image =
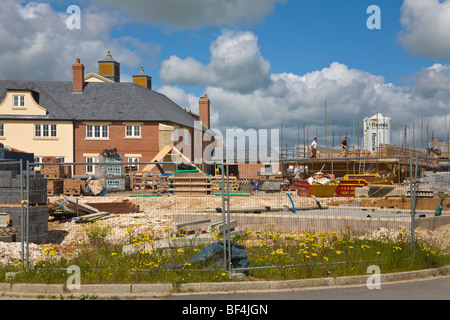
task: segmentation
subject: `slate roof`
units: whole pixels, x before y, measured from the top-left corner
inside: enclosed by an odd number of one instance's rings
[[[140,121],[168,122],[192,128],[194,127],[194,122],[199,120],[198,116],[185,110],[164,95],[149,89],[144,88],[133,83],[114,83],[86,82],[82,93],[74,92],[72,82],[28,81],[12,81],[0,80],[0,103],[6,98],[7,89],[13,89],[30,90],[35,91],[33,95],[40,106],[46,108],[48,112],[46,116],[25,117],[0,115],[0,119],[30,119],[82,121]]]

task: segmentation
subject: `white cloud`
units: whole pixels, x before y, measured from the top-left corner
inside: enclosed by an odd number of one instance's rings
[[[199,105],[198,100],[199,98],[189,93],[185,93],[185,91],[178,87],[172,86],[163,86],[157,90],[160,93],[165,95],[177,104],[182,107],[190,110],[198,114],[199,110]]]
[[[0,79],[15,80],[72,80],[72,71],[71,67],[77,57],[85,64],[87,72],[97,72],[97,61],[103,58],[109,49],[115,59],[125,66],[137,69],[144,61],[146,62],[159,53],[160,47],[150,44],[144,43],[137,39],[129,38],[110,38],[110,31],[112,27],[125,22],[119,15],[94,10],[87,8],[82,11],[81,30],[70,30],[65,26],[69,15],[64,12],[56,12],[49,4],[33,2],[24,5],[18,0],[7,0],[2,2],[2,9],[0,13],[0,40],[2,44],[0,51]]]
[[[274,11],[277,3],[284,3],[288,0],[190,0],[186,1],[174,0],[95,0],[96,3],[123,10],[132,18],[158,26],[162,25],[178,29],[191,28],[199,28],[207,26],[213,27],[220,26],[231,26],[242,25],[249,26],[263,21],[265,17]]]
[[[401,9],[401,16],[400,21],[405,29],[399,36],[399,41],[403,47],[415,55],[423,55],[429,58],[438,58],[450,60],[450,0],[405,0]]]
[[[234,91],[249,92],[259,88],[266,87],[270,84],[270,63],[263,59],[257,44],[258,38],[251,32],[235,32],[228,30],[223,30],[222,34],[210,45],[211,60],[209,65],[203,65],[192,57],[182,59],[176,56],[172,56],[167,60],[163,61],[161,67],[160,76],[163,82],[167,84],[181,83],[187,85],[193,85],[204,84],[220,86]]]
[[[205,85],[204,91],[211,100],[212,116],[212,127],[222,130],[228,128],[279,129],[282,121],[285,139],[290,136],[290,145],[295,142],[298,126],[306,125],[310,130],[310,139],[317,131],[324,142],[325,100],[327,104],[328,145],[331,141],[333,129],[337,141],[340,134],[346,134],[347,120],[350,127],[349,133],[352,133],[353,110],[355,114],[355,136],[353,140],[356,144],[357,124],[358,120],[362,132],[363,119],[379,112],[391,119],[394,126],[393,141],[397,140],[397,124],[401,129],[405,125],[412,126],[414,121],[417,129],[419,118],[428,118],[435,126],[435,133],[443,135],[444,119],[443,114],[450,113],[448,102],[450,98],[450,66],[439,64],[424,69],[414,74],[409,87],[396,86],[386,82],[382,76],[371,74],[362,70],[354,69],[335,61],[328,67],[301,75],[290,73],[270,74],[270,63],[265,60],[259,51],[256,36],[249,32],[233,32],[225,31],[211,46],[210,64],[203,65],[192,57],[184,59],[174,56],[162,63],[161,78],[172,85]],[[254,74],[265,81],[255,81]],[[253,71],[239,72],[243,69]],[[245,63],[249,69],[244,68]],[[176,94],[183,95],[181,91]]]

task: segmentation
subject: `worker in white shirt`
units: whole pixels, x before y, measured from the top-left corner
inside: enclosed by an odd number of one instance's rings
[[[312,154],[311,158],[316,158],[317,148],[318,144],[317,143],[317,139],[318,141],[317,137],[315,138],[314,139],[310,145],[310,147]]]
[[[294,170],[294,177],[295,179],[299,179],[300,177],[300,165],[297,165],[295,169]]]

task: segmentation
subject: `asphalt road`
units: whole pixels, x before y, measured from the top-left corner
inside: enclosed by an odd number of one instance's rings
[[[223,301],[228,300],[296,300],[450,300],[450,276],[422,280],[417,280],[399,283],[381,283],[380,289],[368,289],[367,286],[354,286],[342,287],[322,288],[282,291],[258,292],[220,294],[186,294],[172,295],[166,298],[166,300],[219,300]]]

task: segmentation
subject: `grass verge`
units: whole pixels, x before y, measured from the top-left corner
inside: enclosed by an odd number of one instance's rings
[[[243,271],[249,280],[285,280],[362,275],[367,274],[367,268],[371,265],[377,265],[383,274],[397,272],[436,268],[450,264],[450,255],[446,254],[443,248],[438,248],[418,239],[412,248],[406,230],[401,230],[394,239],[369,239],[346,233],[327,233],[307,232],[300,234],[285,233],[269,224],[266,230],[261,232],[249,231],[233,239],[244,246],[250,263],[249,268]],[[200,265],[192,265],[186,262],[203,249],[200,245],[168,250],[140,250],[133,254],[124,254],[122,244],[113,244],[105,240],[108,232],[104,227],[93,226],[89,233],[89,242],[82,246],[77,256],[71,259],[55,259],[51,245],[43,253],[42,259],[26,270],[19,265],[0,267],[0,280],[5,278],[7,272],[20,272],[9,282],[54,284],[66,283],[71,274],[66,273],[69,266],[77,266],[81,272],[80,277],[82,284],[158,283],[171,283],[176,291],[183,283],[230,281],[229,275],[220,264],[223,258],[218,256]],[[138,245],[155,241],[147,235],[133,235],[127,241]],[[174,270],[168,266],[178,265]]]

